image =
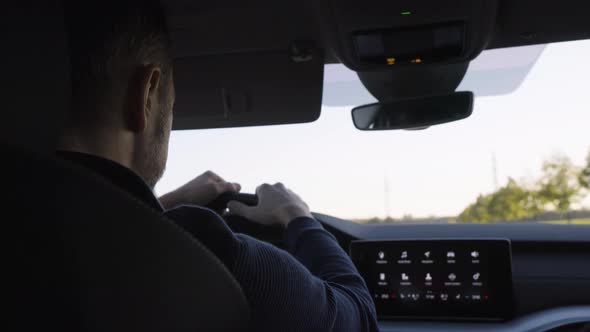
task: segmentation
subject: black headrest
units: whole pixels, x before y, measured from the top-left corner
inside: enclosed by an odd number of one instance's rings
[[[56,139],[71,97],[69,53],[63,8],[60,1],[52,0],[23,0],[16,2],[11,2],[2,5],[2,16],[0,20],[2,49],[0,56],[2,67],[2,84],[0,104],[3,108],[0,132],[0,139],[3,144],[14,145],[37,151],[50,152],[54,150]]]

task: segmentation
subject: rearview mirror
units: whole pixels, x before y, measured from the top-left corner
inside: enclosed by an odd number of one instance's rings
[[[474,97],[472,92],[458,92],[448,95],[436,96],[413,99],[407,99],[390,102],[379,103],[361,106],[352,110],[352,115],[354,124],[357,129],[369,131],[376,130],[421,129],[440,124],[461,120],[467,118],[472,114]]]

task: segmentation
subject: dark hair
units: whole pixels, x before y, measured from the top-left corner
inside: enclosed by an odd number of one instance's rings
[[[164,11],[158,0],[68,0],[66,4],[66,20],[68,28],[71,48],[73,109],[71,117],[71,121],[96,121],[102,115],[98,114],[116,106],[114,103],[122,102],[122,97],[138,67],[147,64],[159,64],[162,68],[163,78],[169,77],[172,67],[171,44]]]

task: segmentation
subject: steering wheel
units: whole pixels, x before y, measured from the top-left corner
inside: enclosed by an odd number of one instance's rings
[[[255,194],[232,193],[225,193],[206,206],[221,215],[231,229],[236,233],[242,233],[272,244],[279,247],[282,247],[284,229],[280,226],[267,226],[256,223],[243,217],[227,213],[227,206],[230,201],[237,201],[249,206],[254,206],[258,205],[258,198]]]
[[[237,201],[249,206],[254,206],[258,205],[258,199],[257,195],[252,194],[248,194],[236,193],[227,192],[227,193],[222,194],[216,199],[207,206],[209,209],[213,210],[222,216],[226,212],[229,201]]]

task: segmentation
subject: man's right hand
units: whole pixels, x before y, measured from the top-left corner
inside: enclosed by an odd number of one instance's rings
[[[306,217],[313,218],[309,208],[305,202],[296,194],[280,183],[274,185],[264,184],[255,189],[258,197],[258,205],[253,207],[245,205],[239,202],[233,201],[228,204],[228,208],[231,214],[241,216],[249,220],[265,225],[280,225],[286,228],[291,221],[300,217]]]
[[[227,182],[218,175],[210,171],[209,170],[176,190],[165,195],[160,198],[161,204],[167,209],[171,209],[178,206],[185,205],[192,205],[205,206],[210,203],[222,194],[227,192],[234,193],[238,193],[241,189],[240,184]]]

